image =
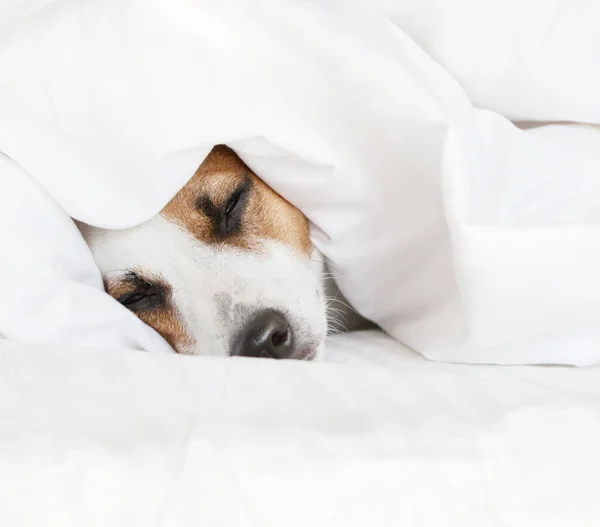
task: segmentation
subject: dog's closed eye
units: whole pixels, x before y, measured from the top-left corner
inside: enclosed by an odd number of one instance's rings
[[[248,192],[250,187],[250,180],[247,175],[244,180],[233,192],[230,196],[225,205],[224,214],[225,230],[227,234],[230,234],[238,230],[239,230],[241,222],[248,196]]]
[[[148,280],[134,273],[129,273],[126,278],[126,282],[130,285],[132,289],[118,296],[116,300],[132,311],[136,312],[154,310],[166,306],[167,294],[165,286],[159,283]]]
[[[203,195],[196,201],[196,208],[212,221],[213,233],[217,238],[222,238],[227,236],[236,234],[241,230],[242,222],[251,187],[251,180],[247,174],[243,180],[231,193],[222,206],[217,206],[209,195]]]

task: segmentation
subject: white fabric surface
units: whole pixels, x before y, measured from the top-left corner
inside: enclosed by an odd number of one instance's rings
[[[458,80],[475,106],[490,109],[517,121],[564,121],[600,123],[600,105],[597,94],[600,89],[600,81],[598,28],[600,23],[600,3],[593,0],[525,0],[519,1],[477,0],[370,0],[376,5]]]
[[[389,527],[393,525],[436,527],[597,527],[600,523],[600,503],[596,494],[600,483],[600,371],[596,368],[470,366],[428,362],[375,331],[333,338],[325,364],[190,357],[110,350],[0,342],[0,524],[13,527],[188,526],[267,527]]]
[[[0,411],[0,525],[12,526],[274,526],[597,527],[600,523],[600,420],[600,376],[598,368],[465,366],[426,361],[397,342],[404,342],[430,358],[457,362],[590,364],[600,361],[600,131],[600,39],[597,1],[497,0],[394,1],[324,0],[133,1],[3,0],[0,6],[0,188],[0,338]],[[214,143],[228,142],[263,178],[311,217],[315,242],[342,274],[341,289],[361,312],[382,325],[394,338],[371,332],[334,337],[323,363],[230,360],[129,352],[131,348],[169,352],[165,341],[101,291],[101,278],[69,215],[103,227],[126,227],[151,217],[181,187]],[[592,122],[518,129],[507,120]],[[26,345],[16,340],[50,341],[54,344]]]
[[[596,0],[580,0],[562,8],[545,0],[482,2],[405,2],[262,0],[139,2],[133,0],[12,2],[0,6],[0,152],[1,191],[0,334],[9,338],[165,350],[165,343],[121,307],[99,294],[100,278],[67,215],[102,227],[126,227],[153,216],[186,181],[214,143],[228,142],[267,182],[302,209],[313,222],[314,241],[341,274],[340,288],[357,309],[399,340],[432,359],[457,362],[590,364],[600,361],[600,130],[592,125],[559,125],[520,130],[505,118],[599,121],[600,32],[593,30],[598,8]],[[554,8],[566,10],[567,18],[549,16]]]

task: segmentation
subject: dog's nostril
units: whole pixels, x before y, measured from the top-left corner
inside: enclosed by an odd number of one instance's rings
[[[285,346],[290,337],[290,331],[289,327],[282,331],[277,331],[273,332],[273,334],[271,338],[271,342],[274,347],[278,347]]]
[[[274,310],[265,310],[260,313],[248,323],[234,341],[231,352],[232,355],[281,359],[289,358],[293,355],[295,348],[293,331],[285,317],[280,313]]]

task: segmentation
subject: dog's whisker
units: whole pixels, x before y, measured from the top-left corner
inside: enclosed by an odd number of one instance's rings
[[[339,327],[333,326],[328,326],[328,331],[326,332],[330,335],[334,335],[343,334],[348,332],[346,328],[343,326]]]
[[[351,305],[336,297],[327,297],[326,300],[327,309],[333,310],[337,310],[343,312],[345,308],[345,310],[349,310],[353,313],[358,314],[357,312]],[[333,307],[334,303],[340,304],[343,308],[337,308]]]
[[[347,326],[346,326],[344,318],[340,312],[333,312],[329,311],[328,314],[328,318],[327,322],[328,328],[328,333],[334,330],[341,332],[347,332],[348,330]]]
[[[340,318],[342,320],[346,318],[346,312],[343,311],[338,309],[333,308],[329,308],[327,310],[328,312],[328,316],[332,317],[330,318],[336,317]]]
[[[338,276],[344,276],[344,273],[337,268],[334,264],[328,261],[319,260],[317,259],[311,258],[311,261],[315,263],[319,263],[324,265],[328,270],[337,273]]]
[[[353,313],[357,313],[357,311],[349,304],[343,301],[338,298],[332,298],[331,301],[332,303],[335,302],[342,305],[345,308],[353,312]]]

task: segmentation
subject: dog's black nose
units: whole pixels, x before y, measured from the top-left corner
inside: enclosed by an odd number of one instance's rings
[[[232,351],[232,355],[281,359],[291,358],[295,349],[293,331],[285,317],[277,311],[269,309],[261,312],[247,324],[235,340]]]

